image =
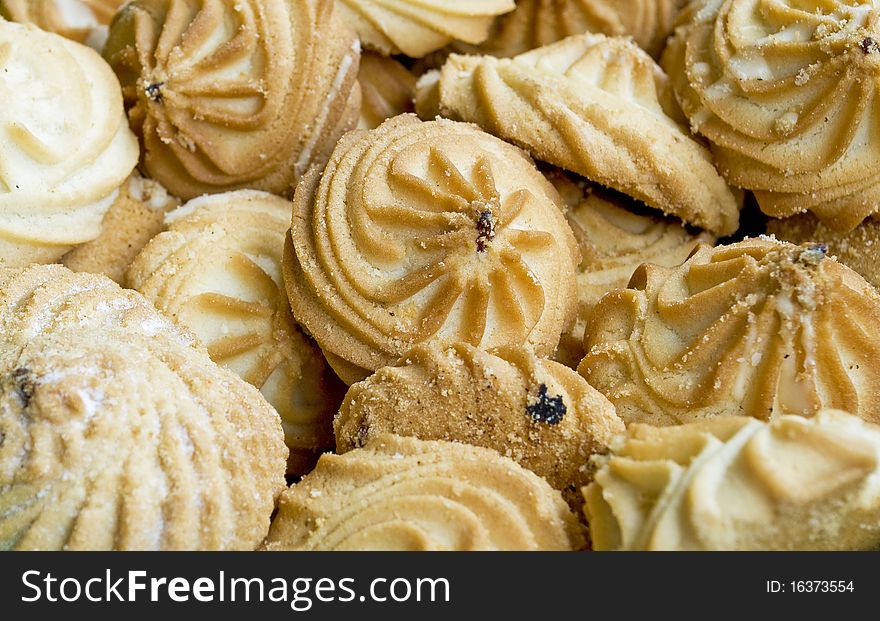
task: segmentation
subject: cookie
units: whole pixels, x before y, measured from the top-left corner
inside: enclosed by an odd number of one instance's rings
[[[315,171],[295,191],[292,230],[285,249],[285,280],[293,313],[302,326],[314,337],[341,378],[351,384],[396,361],[413,346],[433,338],[465,342],[484,348],[529,343],[540,356],[552,353],[566,324],[574,318],[576,288],[574,270],[578,260],[577,245],[561,211],[561,199],[526,154],[473,126],[449,121],[421,122],[410,114],[388,120],[375,130],[350,132],[340,141],[321,177]]]
[[[614,447],[612,455],[593,458],[598,468],[594,483],[584,489],[585,505],[594,550],[875,550],[880,544],[880,495],[876,484],[880,460],[880,428],[841,411],[824,410],[811,419],[787,415],[768,423],[745,417],[709,420],[678,427],[632,426]]]
[[[114,14],[125,0],[0,0],[0,16],[16,22],[33,24],[46,31],[52,32],[84,44],[100,51],[106,39],[108,26]]]
[[[389,435],[377,435],[363,447],[342,455],[324,454],[313,471],[283,494],[264,547],[269,550],[367,550],[410,551],[569,550],[582,548],[583,538],[580,526],[559,493],[538,476],[491,450],[449,442],[420,440]]]
[[[125,290],[103,276],[73,273],[60,266],[34,266],[23,269],[0,269],[0,451],[0,549],[39,550],[87,550],[254,549],[266,535],[276,496],[283,490],[286,450],[278,417],[259,392],[228,371],[216,366],[191,334],[174,326],[136,292]]]
[[[785,219],[772,219],[767,224],[767,233],[773,235],[782,240],[797,244],[815,242],[827,245],[829,254],[858,273],[876,287],[880,287],[880,221],[872,217],[865,220],[853,230],[846,232],[835,231],[811,214],[802,214]]]
[[[125,272],[134,258],[152,238],[163,230],[165,214],[179,205],[179,201],[170,195],[159,183],[142,176],[135,170],[121,188],[102,221],[102,231],[96,239],[79,246],[62,257],[61,262],[72,271],[102,274],[122,285]]]
[[[171,193],[186,200],[205,194],[244,188],[286,194],[312,163],[323,163],[341,134],[355,125],[360,108],[360,91],[356,81],[360,47],[353,32],[341,22],[331,0],[299,0],[295,5],[285,0],[134,0],[124,6],[114,18],[103,54],[121,80],[131,126],[141,138],[144,150],[143,166],[149,176],[163,184]]]
[[[405,67],[395,59],[367,51],[361,55],[358,79],[362,95],[361,109],[358,125],[359,129],[374,129],[387,119],[405,113],[414,111],[414,104],[416,77]]]
[[[0,20],[0,127],[6,128],[0,134],[0,267],[23,267],[31,263],[55,261],[77,245],[93,240],[101,233],[102,219],[115,199],[117,191],[137,163],[138,145],[126,122],[118,81],[99,55],[89,48],[31,25],[23,25]]]
[[[875,210],[880,202],[880,174],[875,163],[880,159],[880,139],[874,130],[876,89],[880,75],[880,7],[866,0],[830,0],[822,3],[786,0],[770,3],[747,0],[699,0],[687,8],[664,56],[664,65],[671,76],[677,96],[694,129],[712,142],[720,169],[734,185],[753,190],[763,212],[781,219],[809,210],[834,230],[849,231]]]
[[[585,336],[586,356],[578,368],[582,375],[613,402],[625,423],[642,422],[660,425],[681,424],[712,417],[746,415],[767,421],[789,413],[809,417],[826,408],[842,409],[872,422],[880,422],[880,371],[874,361],[880,353],[880,344],[873,342],[880,329],[880,294],[858,274],[827,256],[827,248],[819,244],[794,245],[764,238],[713,248],[702,246],[679,268],[644,265],[634,274],[628,289],[607,295],[593,309]]]
[[[537,158],[635,198],[651,207],[718,235],[729,235],[738,229],[739,207],[736,199],[714,167],[709,151],[690,136],[678,122],[680,116],[665,75],[652,58],[627,39],[584,34],[508,59],[485,56],[451,55],[441,71],[438,88],[440,113],[450,118],[477,123],[488,132],[519,145]]]
[[[416,3],[409,0],[339,0],[337,4],[341,15],[357,32],[364,45],[385,55],[402,53],[417,59],[455,40],[476,44],[485,40],[495,16],[512,11],[515,7],[514,0],[420,0]]]
[[[332,420],[342,398],[341,383],[336,379],[315,343],[304,335],[292,317],[281,275],[282,250],[290,221],[290,202],[268,193],[242,190],[196,198],[167,216],[168,230],[155,237],[132,263],[127,276],[128,285],[144,294],[159,310],[196,334],[216,363],[237,373],[242,378],[259,389],[280,415],[290,453],[288,474],[301,475],[313,466],[320,452],[333,446]]]
[[[588,32],[613,36],[631,36],[637,44],[654,57],[658,57],[672,31],[676,16],[688,0],[518,0],[515,11],[497,18],[486,42],[475,49],[483,53],[503,57],[512,57],[536,48],[551,44],[570,36]],[[474,51],[461,47],[462,51]]]
[[[494,449],[542,477],[565,495],[577,496],[588,475],[582,467],[593,453],[603,452],[614,435],[623,432],[624,427],[608,400],[585,382],[576,372],[558,363],[537,357],[525,347],[501,348],[487,352],[465,344],[446,346],[434,342],[415,347],[396,366],[383,368],[350,388],[334,422],[338,453],[362,446],[378,434],[389,433],[429,440],[454,441]]]
[[[643,263],[650,263],[672,268],[683,263],[699,244],[715,244],[716,238],[707,232],[685,227],[681,221],[644,208],[626,197],[556,171],[546,173],[568,206],[566,217],[578,242],[582,256],[578,271],[578,314],[574,326],[563,334],[554,358],[575,369],[584,355],[583,338],[590,311],[603,295],[615,290],[625,288],[635,270]]]

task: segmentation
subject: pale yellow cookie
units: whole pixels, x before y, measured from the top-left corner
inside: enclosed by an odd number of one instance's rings
[[[301,475],[313,466],[319,452],[333,446],[332,421],[342,397],[342,389],[315,343],[303,334],[291,314],[281,275],[282,250],[290,221],[290,202],[268,193],[244,190],[196,198],[167,216],[168,230],[158,235],[141,252],[128,270],[127,284],[145,295],[159,310],[196,334],[213,360],[258,388],[280,415],[290,453],[288,473]]]
[[[406,551],[576,550],[583,546],[583,537],[579,523],[560,495],[538,476],[492,450],[450,442],[422,440],[379,434],[362,447],[340,456],[325,453],[314,470],[283,494],[264,547],[269,550],[373,550]]]
[[[423,439],[455,441],[494,449],[541,476],[567,497],[579,495],[579,488],[589,479],[584,465],[591,454],[605,451],[612,437],[625,429],[610,402],[588,384],[574,371],[554,361],[538,358],[525,347],[500,348],[486,352],[467,344],[445,345],[433,342],[413,348],[396,366],[379,369],[375,374],[351,387],[334,422],[338,452],[344,452],[363,445],[377,434],[391,433]]]
[[[370,51],[362,53],[358,77],[362,95],[361,109],[358,125],[359,129],[374,129],[387,119],[401,114],[414,111],[414,105],[416,78],[410,71],[396,60]]]
[[[516,10],[496,19],[488,38],[478,49],[485,53],[497,56],[510,57],[560,40],[573,35],[589,32],[615,36],[630,36],[652,56],[657,57],[665,46],[666,39],[671,34],[677,13],[689,0],[518,0]]]
[[[719,235],[731,234],[738,228],[739,212],[738,202],[715,168],[708,150],[693,139],[679,123],[680,115],[669,87],[668,78],[649,56],[628,39],[583,34],[506,60],[488,56],[451,55],[442,69],[439,84],[439,110],[444,116],[477,123],[485,130],[529,150],[533,156],[631,196],[658,210]]]
[[[117,9],[123,4],[125,0],[0,0],[0,16],[16,22],[34,24],[43,30],[56,33],[65,37],[90,46],[99,51],[105,42],[107,34],[107,27]]]
[[[138,144],[126,121],[118,81],[101,57],[89,48],[55,34],[45,32],[32,25],[17,24],[0,19],[0,186],[0,267],[22,267],[35,262],[54,262],[72,248],[99,237],[103,217],[115,199],[117,191],[137,164]]]
[[[880,428],[842,411],[824,410],[811,419],[787,415],[768,423],[745,417],[735,417],[662,428],[634,424],[615,445],[610,456],[593,458],[598,468],[594,483],[584,489],[585,508],[594,550],[869,550],[880,545]]]
[[[357,32],[364,45],[386,55],[402,53],[414,58],[418,58],[440,48],[454,40],[477,44],[485,40],[495,16],[512,11],[516,7],[513,0],[337,0],[340,14]]]
[[[136,170],[123,185],[103,219],[101,233],[97,238],[78,247],[64,255],[61,261],[68,268],[76,272],[86,272],[105,275],[119,284],[124,284],[124,274],[133,259],[151,239],[163,230],[165,214],[179,205],[179,201],[170,195],[158,182],[142,177]]]
[[[767,421],[789,413],[810,417],[825,408],[841,408],[872,422],[880,422],[880,369],[876,363],[880,352],[880,294],[858,274],[827,256],[827,249],[820,244],[795,245],[764,238],[713,248],[702,246],[677,269],[646,265],[636,271],[627,289],[605,296],[595,307],[588,321],[584,345],[587,353],[578,370],[616,405],[618,414],[627,423],[680,424],[712,417],[746,415]]]
[[[140,136],[144,147],[143,165],[147,173],[181,199],[242,188],[263,190],[280,194],[292,192],[292,187],[312,163],[323,163],[340,135],[356,124],[360,108],[360,90],[356,80],[360,47],[354,33],[340,20],[331,0],[134,0],[123,7],[113,21],[103,53],[121,80],[131,125]]]
[[[103,276],[73,273],[60,266],[34,266],[23,269],[0,269],[0,519],[0,549],[39,550],[153,550],[254,549],[266,535],[276,496],[283,490],[286,449],[278,416],[256,389],[215,365],[191,334],[176,327],[135,291],[125,290]]]
[[[698,0],[687,8],[664,56],[664,64],[673,81],[675,92],[694,129],[712,141],[720,169],[734,185],[753,190],[764,213],[784,218],[810,209],[832,229],[847,231],[875,212],[880,201],[880,138],[874,124],[879,113],[877,92],[880,81],[880,6],[875,0],[829,0],[821,2],[798,0]]]
[[[563,329],[574,317],[576,288],[574,269],[579,259],[575,240],[563,216],[558,194],[525,153],[468,124],[445,121],[423,123],[410,114],[386,121],[377,130],[349,132],[339,143],[321,177],[315,172],[304,179],[295,194],[292,230],[284,253],[285,280],[294,316],[320,345],[333,368],[349,385],[396,361],[414,345],[433,338],[469,343],[484,348],[529,343],[540,356],[552,353]]]
[[[858,273],[876,287],[880,287],[880,221],[872,217],[865,220],[853,230],[846,232],[835,231],[811,214],[804,214],[781,220],[773,219],[767,223],[767,232],[782,240],[798,244],[809,242],[827,244],[829,254]]]
[[[680,220],[664,217],[659,213],[644,209],[624,196],[576,179],[557,171],[546,174],[568,205],[566,216],[579,244],[582,258],[578,270],[578,314],[574,326],[562,335],[555,359],[575,369],[584,355],[583,336],[592,307],[605,294],[615,290],[625,288],[635,270],[643,263],[650,263],[672,268],[683,263],[699,244],[715,244],[716,238],[707,232],[686,228]]]

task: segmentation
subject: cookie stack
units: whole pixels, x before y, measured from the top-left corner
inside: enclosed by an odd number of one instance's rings
[[[870,0],[472,0],[468,2],[385,0],[0,0],[0,450],[0,549],[527,550],[689,550],[868,549],[880,547],[880,274],[875,259],[880,202],[880,107],[880,9]]]

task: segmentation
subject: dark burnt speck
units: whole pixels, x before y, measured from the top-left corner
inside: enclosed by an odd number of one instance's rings
[[[27,408],[30,404],[36,391],[36,384],[35,379],[32,373],[29,369],[22,367],[12,370],[11,377],[14,391],[17,397],[22,403],[23,408]]]
[[[161,104],[163,101],[163,97],[161,87],[164,86],[164,82],[150,83],[145,89],[147,96],[153,101]]]
[[[479,216],[476,225],[478,235],[476,242],[478,252],[485,252],[489,243],[495,238],[495,221],[491,210],[483,210]]]
[[[532,420],[537,423],[543,423],[554,425],[561,423],[567,411],[567,407],[564,403],[562,395],[548,397],[548,389],[546,385],[542,383],[539,388],[536,401],[527,406],[527,411]]]
[[[864,54],[873,54],[880,53],[880,44],[871,37],[866,37],[861,41],[860,46]]]

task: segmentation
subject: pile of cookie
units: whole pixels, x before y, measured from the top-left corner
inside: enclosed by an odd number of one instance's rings
[[[0,549],[533,550],[867,549],[880,546],[880,203],[880,5],[868,0],[0,0]]]

